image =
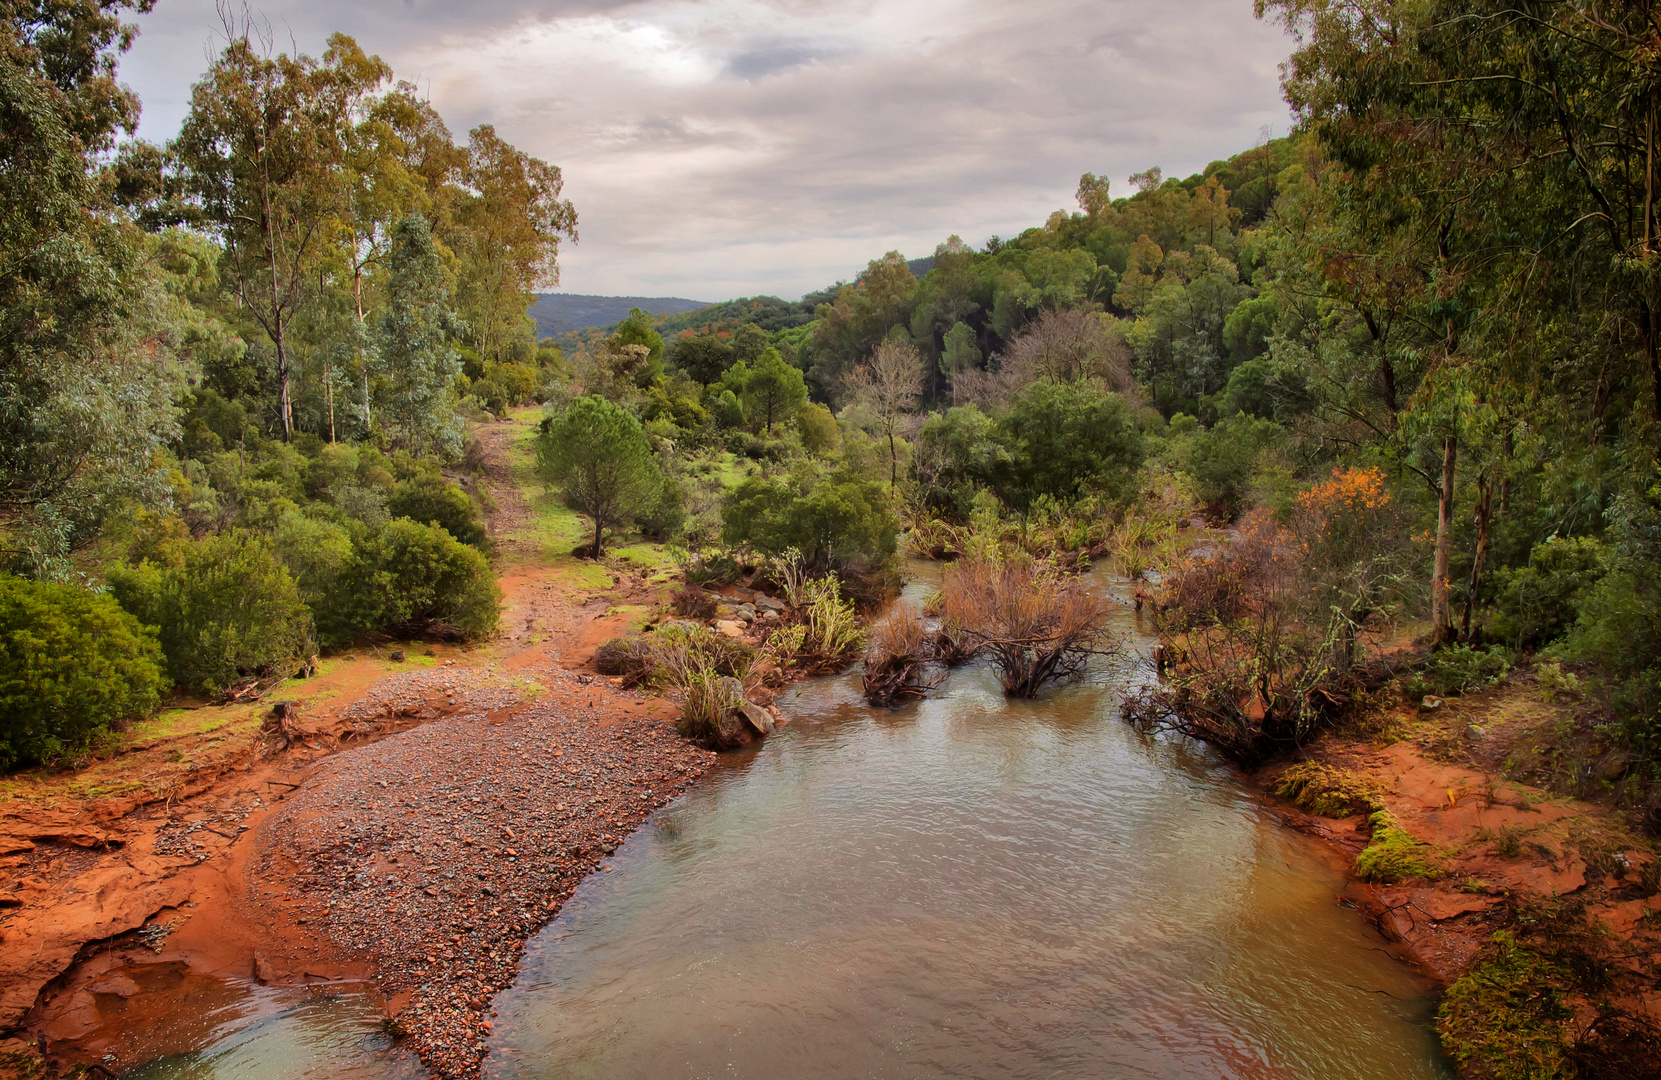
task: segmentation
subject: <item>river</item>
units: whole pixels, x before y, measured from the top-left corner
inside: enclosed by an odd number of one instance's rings
[[[791,722],[756,751],[726,756],[722,769],[640,829],[527,947],[519,981],[497,1000],[490,1078],[941,1077],[1446,1078],[1424,984],[1387,953],[1360,915],[1337,902],[1344,878],[1322,851],[1278,823],[1239,776],[1201,746],[1139,735],[1118,718],[1119,689],[1137,676],[1127,662],[1106,660],[1084,679],[1031,702],[1005,701],[989,669],[962,668],[925,702],[886,712],[864,706],[855,674],[800,684],[780,702]],[[145,1079],[409,1076],[409,1057],[385,1046],[366,1011],[348,995],[234,1022],[203,1052],[152,1063]],[[1132,652],[1152,641],[1127,608],[1119,628]]]

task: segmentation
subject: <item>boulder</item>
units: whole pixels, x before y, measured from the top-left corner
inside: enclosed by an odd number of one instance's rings
[[[746,700],[741,700],[738,706],[738,711],[749,725],[759,734],[766,735],[773,733],[775,725],[770,714],[762,707]]]
[[[765,595],[758,595],[754,601],[756,608],[765,611],[771,611],[775,613],[782,613],[785,607],[781,601]]]
[[[714,629],[719,633],[732,638],[740,639],[745,636],[744,626],[740,622],[731,620],[717,620],[714,625]]]

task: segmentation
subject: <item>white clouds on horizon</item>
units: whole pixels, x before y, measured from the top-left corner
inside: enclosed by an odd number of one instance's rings
[[[790,297],[853,275],[869,259],[894,247],[915,258],[954,232],[972,243],[1039,223],[1057,207],[1069,207],[1077,176],[1087,170],[1121,178],[1155,163],[1180,176],[1255,143],[1266,126],[1282,132],[1289,123],[1276,68],[1290,46],[1276,27],[1253,20],[1247,0],[1187,0],[1179,15],[1157,0],[876,0],[834,5],[806,0],[663,0],[609,4],[496,0],[454,7],[384,0],[295,0],[263,8],[282,41],[316,54],[330,30],[344,30],[423,88],[458,136],[486,121],[523,149],[560,166],[580,217],[581,243],[561,251],[565,291],[720,299],[766,292]],[[145,137],[163,141],[177,128],[218,20],[210,0],[161,0],[123,66],[123,76],[146,100]]]

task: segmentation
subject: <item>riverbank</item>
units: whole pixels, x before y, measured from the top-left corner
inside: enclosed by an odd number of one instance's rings
[[[563,555],[581,523],[535,488],[527,464],[534,417],[479,428],[504,607],[500,638],[476,649],[393,641],[326,659],[316,677],[279,684],[260,702],[174,709],[126,734],[80,769],[27,771],[0,781],[0,1074],[38,1072],[47,1061],[121,1071],[149,1057],[192,1049],[189,1033],[169,1039],[157,1023],[190,994],[224,995],[239,987],[371,986],[434,1075],[466,1075],[476,1067],[489,1018],[473,1007],[510,981],[521,943],[644,817],[708,769],[712,756],[678,737],[672,705],[620,689],[584,670],[597,644],[623,633],[665,602],[674,576],[653,549],[628,550],[600,565]]]
[[[1442,1018],[1445,1049],[1477,1076],[1484,1055],[1521,1052],[1519,1040],[1534,1040],[1567,1059],[1600,1039],[1599,1027],[1648,1046],[1661,1012],[1661,866],[1655,842],[1628,813],[1610,805],[1627,761],[1596,758],[1568,762],[1580,722],[1573,702],[1548,700],[1533,674],[1521,670],[1497,686],[1447,700],[1433,712],[1399,704],[1367,720],[1370,736],[1328,734],[1293,761],[1274,762],[1253,774],[1287,824],[1320,839],[1341,855],[1353,881],[1349,896],[1389,940],[1400,943],[1415,964],[1460,1001],[1484,988],[1514,947],[1546,959],[1530,973],[1513,970],[1498,982],[1520,997],[1483,1002],[1484,1029],[1474,1035],[1445,1003]],[[1576,775],[1584,797],[1576,798],[1537,781]],[[1362,855],[1379,843],[1390,847],[1383,860]],[[1542,1012],[1523,999],[1555,1003]]]

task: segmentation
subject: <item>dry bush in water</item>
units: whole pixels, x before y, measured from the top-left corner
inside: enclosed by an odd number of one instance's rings
[[[871,631],[871,641],[864,658],[863,691],[868,702],[877,706],[891,706],[906,698],[921,697],[940,681],[929,677],[928,668],[935,658],[932,638],[917,607],[909,602],[901,602]]]
[[[1307,492],[1286,529],[1264,514],[1247,515],[1234,541],[1177,570],[1166,582],[1160,606],[1162,683],[1146,687],[1125,701],[1124,714],[1144,728],[1176,731],[1208,742],[1233,759],[1251,766],[1303,742],[1338,718],[1391,675],[1391,662],[1376,642],[1397,608],[1413,594],[1404,563],[1410,553],[1403,527],[1375,470],[1348,470]]]
[[[1089,590],[1084,582],[1027,562],[962,561],[946,568],[942,592],[943,631],[964,651],[986,657],[998,668],[1005,693],[1014,697],[1034,697],[1045,683],[1077,674],[1091,655],[1112,652],[1117,647],[1106,639],[1106,624],[1112,610],[1111,601]]]

